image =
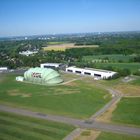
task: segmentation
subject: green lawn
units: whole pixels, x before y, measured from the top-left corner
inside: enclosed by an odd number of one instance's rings
[[[135,97],[131,98],[122,98],[120,102],[119,102],[117,107],[115,111],[113,112],[112,121],[116,122],[129,124],[140,125],[140,98],[138,97],[133,98]]]
[[[117,68],[121,69],[120,68],[122,69],[125,68],[129,69],[133,72],[134,72],[140,69],[140,63],[96,63],[96,67],[100,68],[101,67],[105,67],[112,66],[112,67],[117,69]]]
[[[130,83],[134,85],[139,85],[140,87],[140,77],[135,80],[131,82]]]
[[[15,80],[16,75],[5,75],[5,78],[1,81],[0,92],[0,102],[20,107],[28,108],[37,111],[53,114],[63,115],[80,118],[85,118],[89,117],[106,104],[111,98],[110,94],[106,91],[100,88],[98,88],[91,82],[90,84],[87,82],[83,80],[76,81],[68,85],[54,86],[46,86],[36,85],[18,82],[16,81]]]
[[[61,140],[73,130],[74,128],[75,127],[71,126],[65,124],[59,123],[43,120],[33,118],[29,117],[21,116],[9,113],[1,112],[0,113],[0,139],[3,140]]]
[[[111,133],[103,132],[99,135],[99,138],[98,136],[96,140],[140,140],[140,137],[126,135],[120,134]]]
[[[114,54],[110,55],[97,55],[85,56],[84,55],[83,60],[88,61],[101,60],[105,60],[107,57],[109,61],[112,62],[117,62],[121,60],[121,61],[125,62],[129,62],[130,58],[131,59],[135,57],[131,55],[125,55],[127,56],[120,54]]]

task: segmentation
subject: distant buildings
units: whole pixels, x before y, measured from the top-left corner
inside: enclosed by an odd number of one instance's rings
[[[25,51],[19,52],[20,55],[28,56],[38,53],[38,51],[30,51],[29,50]]]

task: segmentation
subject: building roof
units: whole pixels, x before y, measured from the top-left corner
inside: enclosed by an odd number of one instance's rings
[[[48,65],[60,65],[62,63],[41,63],[45,65],[45,64]]]
[[[78,68],[74,66],[70,66],[72,67],[68,67],[69,70],[69,68],[72,69],[78,69],[82,71],[83,70],[95,71],[99,72],[110,73],[117,73],[113,71],[104,70],[100,69],[88,68]]]

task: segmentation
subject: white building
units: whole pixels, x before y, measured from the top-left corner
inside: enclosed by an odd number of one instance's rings
[[[29,50],[25,51],[19,52],[19,54],[27,56],[38,53],[38,51],[30,51]]]
[[[44,68],[58,68],[62,66],[64,64],[58,63],[44,63],[39,65],[41,66],[39,67]]]
[[[116,74],[118,74],[116,72],[104,70],[99,69],[85,68],[78,68],[74,66],[66,68],[66,72],[71,72],[76,74],[87,75],[94,77],[94,79],[97,79],[95,80],[100,79],[107,79],[111,77]]]
[[[24,81],[24,77],[20,76],[18,76],[17,78],[16,76],[16,81],[20,81],[20,82]]]
[[[0,71],[7,71],[9,69],[6,67],[0,67]]]

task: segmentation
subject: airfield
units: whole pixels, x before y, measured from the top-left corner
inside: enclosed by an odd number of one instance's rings
[[[119,140],[124,138],[129,140],[130,139],[139,140],[140,128],[139,130],[140,122],[139,117],[140,113],[139,109],[140,103],[139,101],[140,97],[140,77],[123,78],[112,80],[101,80],[97,81],[90,77],[71,74],[62,72],[61,74],[63,79],[64,79],[64,83],[54,86],[45,86],[26,83],[16,81],[15,78],[18,74],[13,73],[1,74],[0,77],[0,105],[1,114],[0,121],[2,122],[0,126],[1,134],[3,137],[11,139],[38,139],[39,136],[40,139],[59,140],[63,139],[67,140],[71,138],[71,137],[76,140],[87,139],[94,139],[98,140],[111,139]],[[23,133],[21,132],[27,127],[29,128]],[[38,113],[32,116],[28,114],[34,113]],[[16,108],[19,111],[15,112]],[[17,135],[16,131],[20,132]],[[32,134],[29,138],[29,134]],[[10,124],[10,127],[7,126]],[[26,114],[25,112],[29,112]]]

